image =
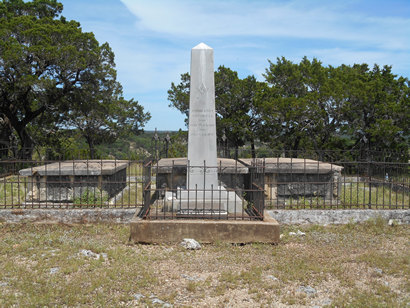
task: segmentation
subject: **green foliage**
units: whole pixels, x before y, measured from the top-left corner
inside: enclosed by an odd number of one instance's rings
[[[61,14],[63,6],[54,0],[37,0],[30,2],[19,0],[2,0],[0,6],[0,117],[7,120],[19,140],[19,158],[30,158],[34,144],[52,144],[63,127],[76,127],[86,140],[89,147],[91,157],[95,157],[95,146],[103,139],[114,140],[128,131],[137,133],[150,117],[136,101],[123,99],[121,85],[117,82],[113,52],[107,43],[100,45],[92,33],[83,32],[78,22],[66,20]]]
[[[26,178],[15,176],[10,176],[8,177],[3,177],[0,181],[0,204],[8,206],[15,206],[19,205],[24,201],[26,193],[25,189],[26,187]]]
[[[179,157],[187,157],[187,145],[188,133],[187,131],[183,131],[180,129],[177,133],[172,135],[171,138],[169,148],[168,157],[172,158]]]
[[[217,136],[220,144],[224,144],[223,137],[226,136],[225,146],[233,147],[237,149],[249,141],[253,148],[262,124],[258,110],[258,103],[267,95],[268,91],[266,84],[258,82],[254,76],[249,76],[243,80],[239,78],[237,72],[220,65],[215,73],[215,91],[216,113]],[[168,106],[178,109],[187,116],[186,124],[189,111],[189,99],[190,75],[186,73],[181,75],[181,82],[177,85],[171,82],[171,88],[168,92],[168,100],[172,103]]]
[[[106,191],[98,189],[99,188],[86,188],[81,194],[81,196],[74,198],[73,203],[75,205],[104,205],[108,200],[108,195]]]
[[[294,63],[283,57],[274,62],[270,61],[264,75],[266,82],[259,82],[252,76],[242,79],[238,78],[238,73],[221,65],[215,73],[215,88],[217,119],[217,133],[221,145],[223,134],[228,138],[225,146],[237,148],[250,143],[252,156],[258,140],[269,146],[270,150],[293,151],[292,156],[296,156],[299,150],[316,152],[318,159],[324,159],[323,150],[356,150],[360,154],[350,158],[354,160],[371,158],[371,152],[388,150],[407,154],[409,138],[409,79],[393,75],[390,65],[382,68],[375,64],[372,70],[366,64],[356,64],[352,66],[342,65],[338,67],[325,66],[317,59],[310,60],[304,57],[300,63]],[[188,116],[189,100],[189,74],[181,74],[181,81],[177,86],[172,82],[168,98],[171,102],[170,106],[176,108]]]
[[[317,60],[309,61],[305,56],[299,64],[294,64],[284,58],[278,59],[276,63],[271,63],[265,74],[266,81],[272,86],[273,95],[272,100],[265,102],[263,115],[268,128],[266,141],[273,143],[281,143],[286,150],[296,150],[313,148],[318,152],[322,149],[355,149],[364,151],[389,149],[398,151],[407,150],[408,128],[408,120],[409,94],[408,80],[402,77],[398,78],[391,71],[391,67],[386,66],[381,69],[377,64],[371,71],[366,64],[349,66],[343,65],[336,68],[330,66],[325,67]],[[366,158],[367,154],[363,154],[361,158]]]

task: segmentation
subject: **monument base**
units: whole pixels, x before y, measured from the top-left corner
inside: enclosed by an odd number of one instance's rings
[[[179,218],[200,218],[221,219],[227,219],[228,217],[228,213],[227,211],[219,210],[214,210],[188,209],[182,209],[177,211],[176,217]]]
[[[217,215],[226,215],[229,213],[243,213],[245,202],[235,191],[229,191],[220,185],[217,190],[210,191],[198,190],[194,191],[190,190],[185,190],[179,189],[177,192],[176,199],[174,203],[178,212],[187,215],[191,212],[193,215],[200,214],[204,214],[205,212],[214,213]]]
[[[145,220],[135,216],[130,223],[130,242],[135,243],[178,243],[185,238],[193,238],[202,243],[226,242],[231,243],[248,243],[257,242],[277,244],[279,242],[280,228],[278,222],[266,212],[263,221],[225,220],[182,219],[166,220]]]

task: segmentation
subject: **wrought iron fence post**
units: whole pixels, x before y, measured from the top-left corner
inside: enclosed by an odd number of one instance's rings
[[[143,171],[143,192],[142,190],[143,198],[143,206],[139,213],[138,212],[138,217],[143,218],[145,218],[149,213],[151,197],[151,181],[152,183],[151,175],[152,161],[153,160],[144,162]]]
[[[168,132],[165,138],[164,137],[165,145],[165,154],[166,158],[168,158],[169,144],[171,139],[169,135],[169,134]]]
[[[154,137],[153,135],[154,145],[154,154],[153,156],[155,161],[159,159],[158,156],[158,147],[157,149],[158,145],[159,137],[157,133],[157,128],[155,128]]]
[[[227,158],[228,157],[227,152],[227,143],[226,145],[227,138],[225,134],[225,132],[224,132],[221,138],[222,140],[222,152],[223,158]]]
[[[371,160],[370,153],[368,153],[368,157],[367,161],[368,161],[367,167],[368,171],[369,187],[369,195],[368,208],[371,209],[372,205],[371,206],[372,194],[372,186],[371,169]]]

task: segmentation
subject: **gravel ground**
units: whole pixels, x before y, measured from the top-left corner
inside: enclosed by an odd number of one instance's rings
[[[0,224],[0,307],[36,307],[40,306],[95,307],[310,307],[410,307],[409,263],[410,229],[408,225],[389,226],[383,219],[376,219],[365,223],[336,226],[284,226],[281,231],[282,237],[279,245],[254,244],[248,245],[235,245],[220,243],[202,245],[200,250],[189,250],[179,244],[165,245],[132,245],[128,243],[129,227],[122,225],[84,225],[70,226],[62,225]]]

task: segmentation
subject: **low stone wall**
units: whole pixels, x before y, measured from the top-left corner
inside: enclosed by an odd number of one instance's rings
[[[138,209],[132,209],[0,209],[0,223],[52,223],[73,224],[96,223],[129,223]]]
[[[53,223],[72,224],[95,223],[129,223],[132,219],[134,215],[139,209],[132,209],[0,209],[0,223]],[[270,210],[266,212],[281,224],[317,224],[321,225],[334,224],[345,224],[351,222],[363,222],[370,219],[381,217],[386,220],[393,219],[400,223],[406,224],[410,224],[410,210]]]
[[[357,210],[269,210],[268,213],[281,224],[316,224],[320,225],[335,224],[346,224],[351,222],[355,223],[358,222],[362,222],[379,217],[388,220],[392,219],[404,224],[410,224],[410,210],[362,210]]]

